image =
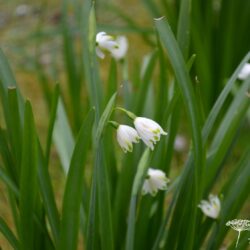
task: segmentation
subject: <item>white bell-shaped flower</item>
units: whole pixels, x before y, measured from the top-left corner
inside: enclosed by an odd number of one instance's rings
[[[133,128],[129,126],[125,125],[119,125],[117,129],[117,140],[120,146],[126,154],[127,151],[132,152],[133,148],[133,143],[138,143],[140,139],[140,138],[136,130]]]
[[[112,49],[111,52],[112,57],[113,57],[118,61],[124,58],[126,55],[128,48],[128,41],[126,37],[124,36],[118,36],[115,41],[118,45],[118,46]]]
[[[198,206],[206,216],[210,217],[214,219],[217,219],[219,215],[221,208],[221,204],[219,199],[218,196],[217,196],[210,194],[209,197],[209,201],[205,200],[202,200]]]
[[[148,193],[154,196],[157,194],[158,190],[166,190],[167,188],[167,184],[169,183],[169,179],[168,179],[163,171],[156,169],[149,168],[147,174],[146,178],[143,184],[142,190],[142,194],[144,195]]]
[[[241,80],[245,80],[249,75],[250,77],[250,63],[246,63],[241,70],[238,76],[238,78]]]
[[[119,47],[117,42],[115,41],[114,37],[113,37],[109,35],[105,33],[107,32],[98,32],[96,36],[96,52],[98,57],[102,59],[106,56],[105,55],[104,52],[107,51],[110,53],[112,53],[112,50]]]
[[[152,150],[154,149],[154,144],[156,144],[156,142],[160,140],[160,136],[163,135],[167,135],[167,133],[163,130],[159,124],[152,120],[147,118],[141,117],[136,117],[134,120],[134,124],[137,131],[139,135],[145,144]]]

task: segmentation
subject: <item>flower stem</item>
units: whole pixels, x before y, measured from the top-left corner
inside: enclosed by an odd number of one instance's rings
[[[118,129],[119,125],[120,124],[114,121],[108,121],[109,124],[116,129]]]
[[[237,248],[240,237],[241,231],[238,231],[238,235],[236,244],[236,248]]]
[[[125,109],[120,107],[116,107],[116,109],[125,112],[123,113],[127,113],[126,114],[130,119],[135,120],[137,116],[133,113]]]

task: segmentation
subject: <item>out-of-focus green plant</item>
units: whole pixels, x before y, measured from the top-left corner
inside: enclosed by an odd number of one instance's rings
[[[213,6],[210,1],[160,1],[161,8],[152,1],[142,1],[155,18],[165,14],[167,18],[158,18],[154,20],[155,33],[146,27],[139,27],[133,19],[109,3],[110,8],[127,23],[126,29],[112,26],[117,31],[130,31],[143,35],[144,41],[154,47],[151,53],[142,59],[141,72],[129,71],[130,60],[125,56],[122,60],[104,59],[109,68],[107,82],[100,78],[100,66],[96,53],[96,35],[103,25],[96,22],[95,6],[89,0],[82,3],[66,1],[62,2],[60,30],[62,41],[65,74],[67,78],[67,94],[57,84],[54,89],[50,85],[49,76],[37,59],[32,60],[49,109],[48,127],[45,146],[41,145],[36,129],[31,103],[23,97],[4,53],[0,50],[0,93],[4,120],[0,130],[0,151],[1,157],[0,174],[1,182],[6,185],[6,192],[15,228],[10,228],[4,218],[0,218],[0,230],[12,248],[21,250],[50,249],[74,250],[82,244],[84,249],[128,249],[219,249],[224,244],[234,246],[230,239],[225,240],[228,230],[226,223],[236,217],[249,197],[250,181],[250,147],[245,147],[235,166],[227,169],[232,150],[238,146],[237,140],[242,137],[243,126],[249,126],[245,119],[250,103],[248,94],[250,82],[249,77],[242,81],[237,80],[240,70],[250,58],[249,44],[245,41],[239,49],[232,48],[238,41],[232,32],[236,32],[239,38],[245,36],[248,17],[248,3],[230,1],[215,1]],[[125,123],[133,124],[125,118],[126,114],[134,120],[134,114],[140,117],[150,117],[162,126],[145,119],[147,131],[136,128],[139,135],[148,146],[157,142],[153,151],[139,144],[134,145],[133,152],[125,154],[116,146],[117,142],[108,126],[111,116],[115,127]],[[56,149],[66,180],[63,194],[62,209],[58,209],[52,185],[53,179],[49,172],[50,163],[50,152],[53,145]],[[173,161],[178,130],[184,124],[191,139],[189,152],[182,167],[177,168]],[[238,30],[233,23],[224,30],[223,23],[235,16],[238,3],[245,7],[240,21],[242,25]],[[242,233],[242,238],[239,242],[240,249],[247,249],[249,235]],[[166,191],[155,192],[156,187],[165,190],[166,175],[172,180]],[[227,170],[225,180],[221,183],[218,177]],[[161,128],[169,134],[160,139]],[[193,75],[197,75],[201,85],[193,80]],[[59,72],[55,61],[53,73]],[[208,195],[216,191],[220,197]],[[151,194],[142,195],[142,188]],[[69,18],[69,8],[75,14]],[[160,169],[152,175],[152,168]],[[80,233],[83,239],[83,244],[78,239]],[[131,79],[137,79],[139,83],[131,82]],[[41,44],[37,40],[37,51]],[[42,29],[42,22],[39,27],[39,33]],[[121,135],[126,139],[133,137]],[[225,46],[221,45],[229,39]]]

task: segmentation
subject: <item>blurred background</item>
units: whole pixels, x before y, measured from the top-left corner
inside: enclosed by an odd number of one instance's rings
[[[82,56],[83,52],[82,39],[83,32],[81,28],[84,24],[82,6],[83,0],[24,1],[10,0],[0,0],[0,45],[7,57],[15,73],[18,84],[24,96],[31,100],[40,137],[42,143],[45,143],[46,134],[48,126],[48,113],[51,103],[51,95],[57,82],[59,83],[73,135],[78,131],[82,118],[86,115],[89,105],[85,82]],[[191,54],[196,54],[196,59],[191,73],[197,94],[200,98],[202,110],[205,118],[228,79],[239,63],[250,49],[250,1],[242,0],[192,0],[191,23],[190,33],[185,35],[190,36],[190,44],[186,46],[186,58],[190,58]],[[135,91],[139,85],[141,63],[145,55],[155,50],[156,43],[153,18],[165,16],[169,22],[173,31],[176,32],[180,7],[180,0],[142,0],[110,1],[96,1],[97,29],[115,35],[126,35],[129,41],[128,60],[129,78]],[[188,150],[189,135],[185,123],[185,113],[181,114],[182,121],[175,142],[174,164],[176,168],[185,161]],[[50,170],[53,177],[53,182],[59,208],[61,204],[62,187],[65,181],[56,152],[53,150]],[[235,143],[237,144],[227,164],[233,166],[250,140],[249,127],[249,122],[244,122]],[[4,188],[0,183],[0,213],[11,226],[12,223]],[[107,56],[104,60],[100,60],[102,85],[106,87],[111,58]],[[0,233],[0,246],[4,249],[10,249],[3,238]],[[169,74],[166,84],[170,84],[173,74],[170,66],[166,70]],[[241,214],[249,216],[250,203],[248,202]],[[230,171],[228,167],[220,177],[222,183],[225,175]],[[152,78],[157,79],[159,73],[156,69]],[[118,72],[118,78],[121,82],[121,72]]]

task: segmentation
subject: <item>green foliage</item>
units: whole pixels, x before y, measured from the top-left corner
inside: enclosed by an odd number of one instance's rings
[[[250,59],[248,30],[250,13],[249,3],[243,0],[217,1],[182,0],[178,1],[141,1],[137,4],[148,11],[151,27],[138,24],[137,18],[113,3],[97,2],[96,7],[92,1],[71,1],[63,0],[61,4],[61,18],[57,29],[54,33],[45,29],[46,25],[41,22],[36,33],[29,36],[35,40],[37,51],[43,43],[42,39],[59,35],[62,42],[63,65],[58,66],[56,57],[50,66],[55,75],[61,71],[65,72],[61,82],[52,87],[51,74],[44,69],[37,58],[32,58],[33,72],[37,77],[47,106],[48,116],[42,118],[48,126],[45,133],[41,133],[35,118],[39,117],[34,105],[24,97],[4,53],[0,49],[0,93],[3,115],[0,131],[0,183],[6,187],[4,193],[8,199],[13,225],[9,225],[7,218],[0,217],[0,232],[13,249],[28,250],[73,250],[83,246],[86,250],[141,249],[199,249],[216,250],[225,245],[234,250],[235,239],[228,237],[229,228],[224,225],[228,220],[246,216],[243,209],[249,205],[250,173],[250,148],[243,143],[250,139],[245,131],[249,130],[249,122],[246,118],[250,103],[249,98],[250,77],[240,82],[237,77],[242,68]],[[161,137],[153,151],[139,143],[134,145],[134,152],[125,154],[118,147],[116,137],[108,122],[111,118],[121,124],[133,125],[115,106],[125,108],[139,116],[156,120],[169,135]],[[140,42],[145,44],[150,52],[142,58],[136,58],[137,53],[129,50],[128,55],[120,60],[109,58],[108,52],[101,63],[96,55],[95,33],[103,30],[108,33],[117,32],[141,36]],[[156,196],[142,195],[143,182],[151,177],[146,174],[149,168],[161,169],[172,181],[166,191],[159,191]],[[206,198],[212,193],[218,193],[222,204],[218,219],[207,218],[198,207],[201,200]],[[53,171],[61,171],[65,179],[65,185],[54,186]],[[110,13],[120,18],[121,24],[103,22],[99,12],[106,16]],[[186,138],[186,150],[177,153],[176,142],[180,133]],[[245,232],[239,242],[239,249],[247,249],[249,233]],[[243,10],[241,16],[236,15],[239,9]],[[58,201],[58,193],[62,193],[62,199]],[[54,165],[62,167],[55,170]]]

